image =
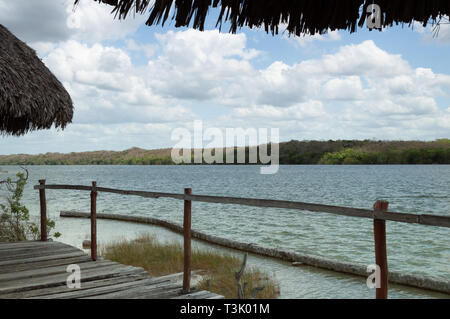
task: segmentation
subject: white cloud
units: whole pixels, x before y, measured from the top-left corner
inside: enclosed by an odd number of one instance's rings
[[[326,74],[331,76],[350,75],[359,75],[376,76],[386,78],[396,75],[407,73],[411,70],[407,61],[403,60],[401,56],[390,54],[376,46],[372,40],[367,40],[359,44],[351,44],[340,47],[337,53],[325,55],[319,59],[310,60],[302,62],[299,66],[303,72],[314,74]]]
[[[130,39],[126,40],[126,42],[128,51],[143,52],[147,58],[151,58],[156,52],[158,48],[158,46],[154,44],[140,44],[136,43],[133,39]]]
[[[90,45],[80,43],[74,40],[70,40],[61,44],[50,53],[43,61],[65,85],[73,98],[76,110],[74,118],[74,123],[98,123],[102,124],[115,123],[147,123],[174,122],[192,118],[192,112],[170,99],[165,98],[155,93],[149,84],[147,72],[133,65],[129,56],[126,51],[117,48],[104,46],[100,44]]]
[[[363,99],[363,86],[361,82],[361,77],[354,75],[350,76],[336,78],[332,78],[325,83],[323,87],[323,94],[324,98],[332,100],[354,100]]]
[[[285,39],[286,38],[295,44],[300,46],[300,47],[304,48],[313,43],[314,42],[330,42],[337,41],[341,40],[341,36],[337,30],[331,31],[329,29],[327,33],[322,35],[317,33],[313,35],[306,34],[301,36],[285,36]]]
[[[156,35],[162,48],[161,53],[157,58],[150,60],[148,67],[148,72],[151,76],[152,85],[158,93],[171,96],[179,99],[196,100],[208,100],[215,99],[219,100],[222,95],[227,95],[230,88],[244,78],[252,76],[255,71],[249,61],[258,55],[258,51],[246,48],[246,38],[244,34],[235,35],[219,33],[218,31],[209,31],[201,32],[193,30],[178,32],[169,31],[165,34]]]

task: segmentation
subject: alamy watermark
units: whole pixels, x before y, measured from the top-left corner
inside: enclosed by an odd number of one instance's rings
[[[278,172],[279,164],[279,128],[270,128],[270,138],[268,128],[225,128],[225,135],[222,129],[211,127],[203,128],[203,121],[194,121],[193,126],[193,133],[189,130],[185,128],[177,128],[172,131],[171,140],[177,141],[176,145],[172,148],[171,157],[174,163],[199,164],[205,163],[210,164],[235,164],[264,164],[260,169],[260,174],[274,174]]]
[[[379,266],[375,264],[372,264],[367,266],[367,273],[370,273],[366,281],[367,287],[370,289],[376,288],[380,288],[381,286],[381,271]]]
[[[371,29],[369,30],[376,29],[381,30],[382,22],[382,13],[381,8],[379,5],[375,4],[371,4],[367,6],[367,8],[365,14],[367,14],[366,21],[367,28]]]
[[[77,289],[81,288],[81,270],[79,265],[75,264],[71,264],[67,266],[66,271],[67,272],[71,274],[67,277],[66,284],[69,289]]]

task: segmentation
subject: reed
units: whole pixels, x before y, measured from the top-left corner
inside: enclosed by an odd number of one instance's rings
[[[153,237],[149,235],[141,235],[137,239],[129,241],[125,240],[118,241],[108,244],[101,249],[101,253],[105,259],[116,261],[124,264],[141,267],[148,271],[151,276],[161,276],[183,271],[183,249],[182,245],[176,242],[164,243],[160,243]],[[209,249],[192,249],[192,270],[197,271],[202,275],[202,279],[194,286],[200,290],[207,290],[225,296],[225,298],[237,298],[237,283],[235,277],[235,272],[239,271],[242,261],[238,257],[230,255],[219,253]],[[268,274],[254,267],[248,267],[241,278],[241,282],[244,283],[244,296],[249,297],[254,288],[264,286],[264,289],[257,294],[255,298],[276,298],[279,294],[279,284]]]

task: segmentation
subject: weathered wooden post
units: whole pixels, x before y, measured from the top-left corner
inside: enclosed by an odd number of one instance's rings
[[[40,204],[40,219],[41,237],[41,241],[47,241],[47,218],[46,203],[46,199],[45,188],[41,188],[40,190],[39,188]],[[46,180],[43,179],[38,181],[40,185],[45,187]]]
[[[388,265],[387,261],[386,238],[386,225],[385,220],[379,219],[374,218],[374,231],[375,251],[376,265],[379,266],[380,274],[380,286],[376,288],[376,299],[387,299],[388,293]],[[373,205],[374,212],[384,212],[388,210],[388,202],[379,200]]]
[[[96,209],[97,189],[97,185],[95,181],[93,183],[92,181],[91,200],[91,252],[91,257],[93,261],[97,260],[97,247],[96,216]]]
[[[183,225],[184,235],[184,263],[183,286],[183,293],[190,293],[191,269],[191,206],[192,204],[190,200],[184,200],[184,221]],[[185,188],[184,193],[186,195],[192,194],[192,188]]]

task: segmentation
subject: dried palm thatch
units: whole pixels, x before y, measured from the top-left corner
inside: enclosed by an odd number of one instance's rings
[[[0,24],[0,135],[21,135],[32,130],[51,128],[53,124],[58,128],[63,128],[73,119],[73,106],[72,101],[68,93],[57,79],[37,56],[34,50],[21,41]]]
[[[223,22],[230,22],[230,32],[234,33],[242,26],[263,28],[274,35],[278,33],[280,24],[286,25],[286,29],[289,34],[302,35],[306,34],[325,33],[329,30],[347,30],[354,33],[358,25],[363,26],[367,13],[367,7],[374,3],[380,6],[382,12],[381,27],[387,27],[396,24],[407,24],[412,27],[414,20],[424,24],[439,22],[440,18],[450,14],[450,1],[445,0],[308,0],[151,0],[93,0],[114,6],[113,13],[120,19],[125,19],[130,12],[143,13],[152,5],[146,25],[164,24],[167,20],[172,9],[176,27],[189,26],[191,22],[194,29],[204,30],[205,21],[210,8],[221,8],[216,26],[221,28]],[[75,0],[76,5],[80,0]]]

